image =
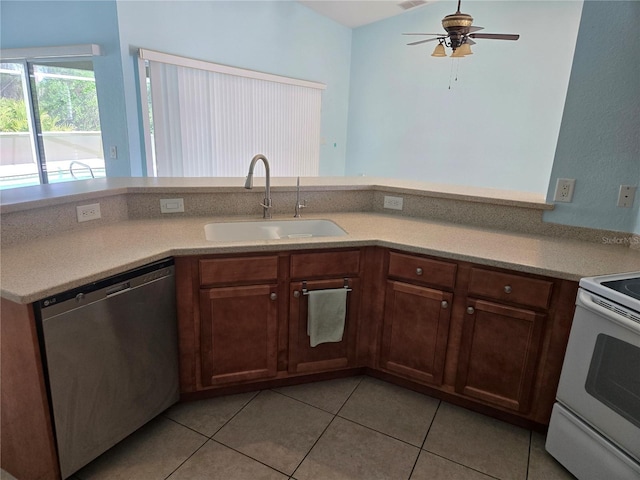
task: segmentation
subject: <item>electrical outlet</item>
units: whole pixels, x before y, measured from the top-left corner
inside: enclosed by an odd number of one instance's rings
[[[628,185],[620,185],[619,194],[617,205],[619,207],[627,208],[631,208],[634,202],[636,190],[637,187]]]
[[[95,204],[90,204],[76,207],[77,213],[77,218],[78,222],[83,222],[87,221],[101,218],[100,206],[99,202]]]
[[[184,203],[183,198],[178,198],[174,199],[161,199],[160,201],[161,213],[177,213],[184,212]]]
[[[557,181],[555,192],[553,200],[557,202],[564,202],[568,203],[572,202],[572,200],[575,184],[575,179],[558,178]]]
[[[403,208],[403,197],[385,196],[384,197],[384,208],[398,210],[402,210]]]

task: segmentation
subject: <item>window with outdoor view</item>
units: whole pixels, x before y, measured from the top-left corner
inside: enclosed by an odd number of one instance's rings
[[[0,66],[0,189],[61,182],[105,176],[105,166],[94,74],[92,60],[74,60],[59,59],[48,61],[1,61]]]

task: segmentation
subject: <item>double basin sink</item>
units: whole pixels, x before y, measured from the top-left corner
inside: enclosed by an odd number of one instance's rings
[[[330,220],[318,219],[296,220],[269,220],[238,222],[231,222],[209,223],[204,226],[206,240],[224,242],[303,238],[316,237],[346,236],[347,232]]]

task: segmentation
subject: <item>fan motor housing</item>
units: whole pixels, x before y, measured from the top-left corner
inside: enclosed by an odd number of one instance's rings
[[[469,32],[469,30],[473,23],[473,19],[470,15],[458,12],[454,13],[456,14],[451,14],[444,17],[442,21],[443,28],[449,33],[456,33],[460,35],[467,35]]]

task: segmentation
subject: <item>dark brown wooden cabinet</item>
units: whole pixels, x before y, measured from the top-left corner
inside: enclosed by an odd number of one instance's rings
[[[196,319],[198,362],[200,374],[199,382],[200,388],[259,380],[276,376],[278,359],[279,293],[278,277],[279,269],[279,257],[274,255],[222,258],[207,258],[198,260],[198,314]]]
[[[363,371],[504,419],[542,425],[548,423],[572,319],[577,283],[456,261],[374,247],[176,258],[177,294],[179,325],[181,388],[185,398],[201,398],[205,392],[230,392],[229,388],[259,388],[317,378]],[[308,291],[340,288],[349,287],[343,340],[311,346],[307,329]]]
[[[449,330],[453,294],[442,289],[453,290],[455,284],[456,264],[393,252],[389,253],[388,277],[401,280],[387,280],[386,287],[383,326],[380,354],[380,367],[421,382],[437,385],[442,384]]]
[[[548,317],[547,312],[552,294],[553,282],[539,279],[481,268],[470,268],[464,306],[462,334],[459,352],[455,389],[458,393],[525,414],[530,409],[543,334]]]
[[[209,386],[274,377],[277,373],[278,331],[277,284],[257,285],[202,289],[200,293],[200,346],[202,385]]]
[[[525,412],[529,409],[545,319],[545,315],[532,311],[480,300],[469,299],[465,315],[462,339],[460,349],[455,389],[459,393],[520,412]]]
[[[359,278],[361,265],[360,250],[292,254],[291,259],[291,279],[289,295],[289,345],[288,372],[293,373],[317,372],[352,367],[356,365],[356,341],[361,293],[361,283]],[[335,289],[348,288],[343,340],[337,342],[322,343],[312,348],[307,330],[308,312],[308,292],[316,290]]]

